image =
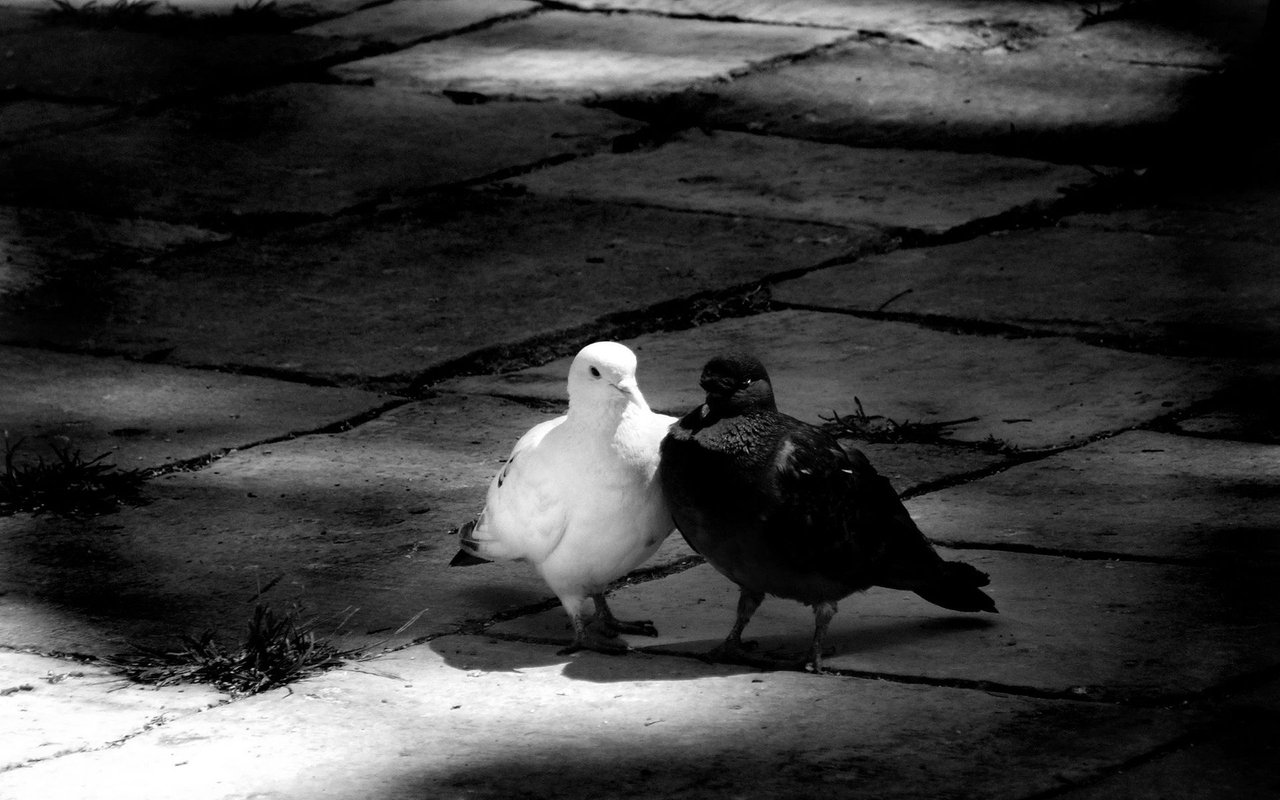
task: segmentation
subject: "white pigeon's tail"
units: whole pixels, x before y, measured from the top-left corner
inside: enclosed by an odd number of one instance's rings
[[[451,562],[451,566],[465,566],[494,561],[523,560],[527,555],[510,542],[500,536],[501,531],[495,529],[488,519],[488,507],[477,518],[463,525],[459,530],[459,552]]]
[[[490,563],[490,559],[483,558],[481,554],[483,550],[482,542],[475,537],[475,531],[479,521],[479,517],[462,525],[459,530],[459,541],[460,549],[451,561],[449,566],[468,566],[486,563]]]

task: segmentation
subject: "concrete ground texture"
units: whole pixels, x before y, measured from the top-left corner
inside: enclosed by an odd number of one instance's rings
[[[1280,798],[1280,141],[1268,120],[1277,79],[1263,0],[865,0],[349,0],[66,4],[15,0],[0,4],[0,427],[9,433],[6,480],[68,448],[144,477],[135,499],[88,513],[9,509],[0,516],[0,799],[645,798]],[[699,658],[729,632],[737,591],[675,535],[609,595],[619,617],[653,619],[658,638],[628,637],[631,653],[557,655],[572,633],[558,603],[526,563],[451,568],[456,527],[479,511],[488,482],[523,430],[564,411],[566,366],[579,347],[606,338],[637,351],[640,384],[654,409],[679,415],[700,402],[700,366],[722,349],[752,349],[769,366],[781,408],[865,450],[942,553],[988,571],[999,615],[953,614],[905,593],[876,589],[845,599],[828,635],[827,675],[711,663]],[[238,642],[259,604],[310,621],[315,635],[347,654],[341,666],[253,695],[200,683],[138,684],[120,672],[129,654],[174,650],[184,635]],[[745,633],[766,653],[800,656],[813,630],[808,608],[768,598]]]

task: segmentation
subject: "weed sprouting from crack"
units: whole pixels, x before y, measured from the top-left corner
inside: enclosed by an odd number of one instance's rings
[[[120,470],[111,464],[100,463],[107,453],[86,461],[65,437],[57,437],[49,443],[56,459],[48,462],[39,456],[34,464],[18,464],[15,457],[25,440],[11,441],[8,431],[4,431],[4,468],[0,476],[0,515],[21,512],[49,512],[68,516],[105,513],[114,510],[122,504],[140,503],[139,489],[146,476],[139,470]]]
[[[53,7],[45,12],[47,18],[54,21],[75,23],[91,27],[124,27],[136,24],[150,15],[157,4],[154,0],[117,0],[113,3],[99,3],[95,0],[88,0],[78,6],[70,0],[51,0]]]
[[[833,410],[830,417],[818,415],[824,422],[821,429],[838,439],[845,438],[871,443],[940,443],[951,428],[962,424],[977,421],[978,417],[932,422],[896,421],[885,416],[867,414],[860,399],[856,395],[854,399],[856,410],[852,415],[842,416]],[[973,446],[985,452],[1000,453],[1013,453],[1015,448],[989,434],[987,439]]]
[[[196,14],[166,3],[161,9],[155,0],[117,0],[107,3],[90,0],[78,4],[72,0],[51,0],[52,7],[45,12],[45,17],[52,22],[91,28],[116,28],[191,35],[202,34],[261,33],[283,32],[307,24],[311,19],[283,13],[274,0],[258,0],[235,6],[224,14]]]
[[[186,683],[209,684],[236,697],[257,694],[365,658],[363,651],[338,649],[326,639],[316,636],[314,620],[302,620],[296,607],[282,614],[262,603],[256,604],[243,641],[233,646],[225,647],[211,630],[196,636],[184,635],[176,649],[166,650],[136,647],[137,652],[105,658],[104,663],[134,682],[158,686]]]

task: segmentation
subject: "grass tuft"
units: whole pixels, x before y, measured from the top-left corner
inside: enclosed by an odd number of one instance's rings
[[[151,14],[157,3],[152,0],[118,0],[112,3],[100,3],[95,0],[87,0],[78,6],[70,0],[51,0],[53,7],[46,12],[47,19],[59,22],[72,22],[92,27],[122,27],[137,23]]]
[[[183,636],[178,647],[172,650],[137,648],[137,653],[107,658],[105,663],[134,682],[162,686],[184,683],[209,684],[234,696],[258,694],[340,666],[361,657],[354,651],[339,651],[328,640],[316,637],[314,622],[301,620],[297,608],[280,615],[265,604],[257,604],[242,642],[225,647],[211,630],[197,636]]]
[[[853,439],[870,443],[901,443],[934,444],[945,442],[975,447],[984,452],[1006,454],[1015,452],[1016,448],[990,435],[983,441],[972,445],[944,440],[950,428],[970,422],[977,421],[977,417],[934,422],[897,421],[881,415],[867,415],[859,397],[854,397],[856,409],[853,415],[843,416],[833,411],[831,417],[819,416],[825,422],[821,427],[824,431],[838,439]]]
[[[4,468],[0,476],[0,515],[21,512],[49,512],[64,515],[107,513],[126,503],[137,503],[144,474],[137,470],[120,470],[111,464],[100,463],[107,453],[85,461],[79,450],[72,450],[69,440],[59,436],[49,443],[56,459],[47,462],[40,456],[34,464],[18,464],[15,457],[25,440],[11,441],[9,433],[4,431]]]
[[[71,0],[51,0],[52,7],[44,13],[50,22],[92,28],[113,28],[181,35],[223,35],[239,33],[276,33],[288,31],[309,23],[311,18],[283,12],[274,0],[254,0],[246,4],[238,4],[223,14],[198,14],[166,4],[162,7],[154,0],[117,0],[107,3],[90,0],[78,4]]]
[[[867,415],[859,398],[855,396],[856,409],[853,415],[841,416],[833,410],[831,417],[819,417],[824,421],[823,430],[838,438],[853,438],[872,443],[936,443],[954,426],[975,421],[978,417],[936,422],[898,422],[882,415]]]

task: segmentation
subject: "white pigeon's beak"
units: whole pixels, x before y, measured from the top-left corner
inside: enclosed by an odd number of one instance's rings
[[[629,397],[635,397],[639,391],[638,384],[634,378],[626,378],[616,383],[611,385],[621,393]]]

